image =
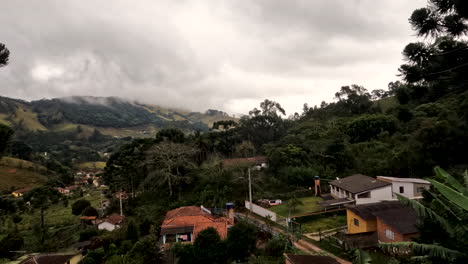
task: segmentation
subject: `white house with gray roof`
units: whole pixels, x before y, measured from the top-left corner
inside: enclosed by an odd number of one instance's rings
[[[411,199],[418,199],[422,198],[422,194],[424,190],[429,190],[431,183],[428,181],[422,179],[412,178],[402,178],[382,176],[377,176],[377,179],[383,181],[388,182],[392,184],[392,190],[393,198],[397,198],[395,194],[396,193]]]
[[[374,203],[387,200],[393,200],[392,189],[392,185],[390,182],[379,180],[368,176],[357,174],[342,179],[338,179],[330,182],[330,193],[333,198],[337,199],[341,199],[346,198],[351,202],[355,204],[361,204]]]

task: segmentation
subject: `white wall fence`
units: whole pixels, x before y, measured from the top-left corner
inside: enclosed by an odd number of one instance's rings
[[[276,213],[269,210],[253,203],[252,202],[252,206],[251,206],[249,201],[245,201],[245,208],[260,216],[265,217],[270,216],[272,221],[276,222],[278,217]]]

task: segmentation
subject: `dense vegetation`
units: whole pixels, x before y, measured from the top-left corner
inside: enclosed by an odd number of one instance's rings
[[[435,187],[425,194],[425,201],[417,202],[402,199],[407,205],[415,208],[423,221],[420,238],[414,242],[381,246],[384,253],[402,263],[466,263],[468,197],[467,199],[466,151],[468,144],[468,44],[463,38],[468,31],[468,8],[465,1],[451,0],[430,0],[428,8],[416,9],[409,20],[418,35],[426,37],[426,42],[409,43],[402,52],[406,63],[400,66],[401,80],[389,83],[388,90],[370,90],[355,84],[338,88],[333,102],[322,102],[320,106],[310,107],[305,103],[303,112],[285,118],[286,112],[277,101],[266,100],[237,122],[230,120],[214,122],[212,131],[188,133],[176,128],[162,129],[153,137],[116,142],[107,163],[102,179],[110,188],[110,192],[125,191],[130,197],[124,203],[124,213],[130,219],[124,228],[110,234],[83,232],[82,239],[93,237],[94,247],[82,263],[159,263],[164,256],[159,254],[157,229],[166,211],[184,205],[202,205],[213,208],[224,207],[226,202],[235,202],[238,206],[248,197],[248,169],[252,164],[227,159],[260,156],[267,156],[268,168],[251,171],[254,199],[267,198],[289,199],[288,207],[292,210],[299,205],[297,197],[310,194],[309,188],[313,183],[314,176],[319,175],[325,182],[336,177],[344,177],[356,173],[405,177],[428,178]],[[203,231],[192,246],[176,245],[173,252],[179,263],[229,263],[233,261],[256,263],[279,263],[283,252],[293,250],[288,237],[270,237],[248,223],[239,222],[223,241],[211,228]],[[38,104],[37,113],[46,108],[48,113],[39,116],[40,123],[47,127],[58,120],[65,119],[97,125],[107,119],[114,127],[119,127],[131,119],[134,125],[144,122],[161,122],[141,112],[139,106],[116,101],[111,103],[128,109],[126,116],[100,104],[68,111],[54,109],[49,100]],[[47,209],[62,201],[62,197],[47,186],[36,189],[23,198],[31,203],[30,207],[10,199],[0,200],[3,211],[13,222],[21,220],[11,215],[19,211],[38,210],[42,220]],[[58,149],[46,149],[52,153],[69,153],[73,151],[58,134],[51,137],[36,131],[37,137],[29,135],[17,138],[34,149],[45,151],[38,139],[57,140]],[[103,149],[113,147],[105,144],[111,139],[96,132],[81,143],[84,148],[96,145]],[[96,215],[89,202],[76,199],[71,209],[74,214]],[[22,238],[14,231],[0,242],[13,249],[21,248]],[[39,221],[34,233],[42,242],[47,241],[46,223]],[[28,147],[16,142],[13,149],[26,157]],[[9,128],[0,127],[1,131],[3,146],[11,135]],[[66,138],[80,138],[81,131],[70,131]],[[356,262],[366,263],[366,252],[356,256]],[[99,159],[99,151],[84,151],[93,158]],[[108,212],[116,212],[118,207],[115,200]],[[261,249],[256,245],[263,241],[266,246]],[[58,105],[74,103],[61,101]],[[437,165],[447,169],[448,173],[440,169]],[[210,116],[219,112],[209,111]]]

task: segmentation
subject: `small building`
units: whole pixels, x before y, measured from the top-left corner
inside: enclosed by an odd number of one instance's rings
[[[21,258],[19,264],[78,264],[84,257],[81,252],[71,252],[67,253],[57,253],[37,254],[33,254],[25,256]]]
[[[68,186],[64,188],[59,187],[59,188],[56,189],[60,192],[60,193],[65,195],[69,195],[75,190],[79,188],[79,186],[77,185],[71,185],[73,186]]]
[[[192,243],[200,232],[210,227],[214,228],[218,233],[222,239],[226,238],[228,228],[233,224],[233,220],[225,217],[213,215],[209,210],[203,207],[193,206],[187,206],[185,207],[181,207],[167,212],[161,228],[162,242],[164,244],[176,242],[183,242]]]
[[[333,198],[338,199],[343,199],[345,198],[355,204],[362,204],[380,202],[378,201],[393,200],[392,189],[392,183],[385,181],[379,180],[369,176],[358,174],[339,179],[330,182],[330,193]]]
[[[285,264],[339,264],[339,262],[335,259],[329,256],[322,256],[304,255],[300,255],[290,254],[284,253],[285,259]]]
[[[418,199],[422,198],[422,194],[424,190],[429,190],[431,183],[428,181],[422,179],[412,178],[403,178],[393,177],[381,176],[377,176],[377,179],[383,181],[388,182],[392,184],[392,188],[393,198],[396,198],[395,192],[396,193],[411,199]]]
[[[103,230],[112,231],[121,227],[121,225],[125,218],[125,216],[122,216],[117,214],[113,214],[105,218],[101,219],[97,221],[97,225],[99,230]]]
[[[356,247],[363,247],[364,243],[367,247],[374,246],[379,242],[395,242],[410,241],[418,235],[417,225],[418,221],[416,213],[412,208],[406,207],[398,201],[385,201],[371,204],[351,205],[346,206],[347,212],[347,243],[352,244]]]
[[[15,197],[21,197],[26,193],[32,190],[34,188],[22,188],[24,189],[19,189],[12,192],[11,194]]]

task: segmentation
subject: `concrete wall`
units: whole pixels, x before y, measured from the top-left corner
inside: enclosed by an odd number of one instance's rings
[[[376,189],[370,190],[370,198],[358,198],[359,193],[355,196],[356,204],[363,204],[381,202],[379,201],[393,200],[392,185],[389,185],[384,187]]]
[[[112,224],[107,222],[103,222],[98,225],[98,229],[101,230],[113,231],[116,227],[116,226]]]
[[[267,209],[252,203],[252,212],[253,212],[258,215],[265,217],[269,215],[270,217],[271,215],[271,220],[275,222],[279,219],[277,219],[277,214]],[[249,201],[245,201],[245,208],[249,210],[251,209]]]

